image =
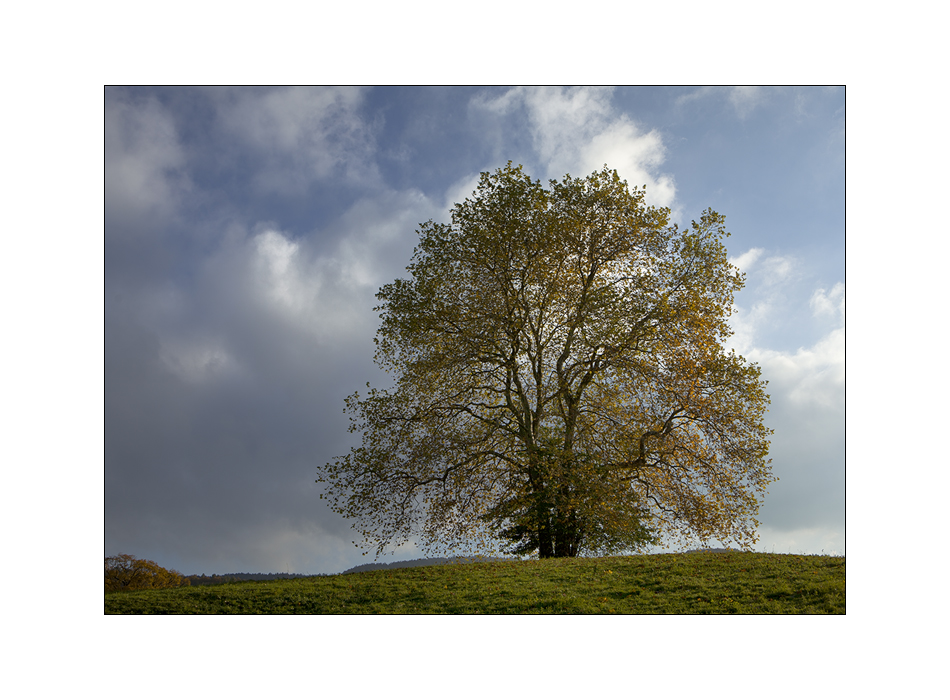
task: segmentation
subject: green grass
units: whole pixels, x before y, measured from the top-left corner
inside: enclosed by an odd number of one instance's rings
[[[384,570],[316,578],[248,582],[150,591],[105,593],[106,614],[597,614],[845,614],[845,557],[840,557],[731,552],[478,563]]]

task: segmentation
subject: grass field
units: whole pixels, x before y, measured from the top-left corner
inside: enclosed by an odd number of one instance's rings
[[[150,591],[106,593],[105,614],[764,614],[845,614],[845,557],[729,552],[477,563],[383,570],[324,577],[236,583]]]

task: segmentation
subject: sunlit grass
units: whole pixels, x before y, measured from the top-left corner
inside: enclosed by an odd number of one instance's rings
[[[257,581],[150,591],[106,593],[105,613],[214,614],[657,614],[806,613],[845,614],[845,557],[732,552],[478,563],[381,570],[335,576],[269,581]]]

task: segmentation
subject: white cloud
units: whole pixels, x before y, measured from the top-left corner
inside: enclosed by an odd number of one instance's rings
[[[440,218],[445,212],[417,189],[398,192],[389,192],[359,200],[340,218],[339,227],[348,232],[340,246],[338,254],[347,277],[353,281],[375,292],[382,285],[390,282],[397,276],[403,276],[414,247],[418,242],[416,231],[420,223],[431,218]]]
[[[465,199],[471,197],[477,188],[481,174],[472,174],[462,178],[458,181],[452,184],[446,191],[444,213],[447,214],[452,208],[454,204],[464,202]]]
[[[369,348],[377,319],[372,310],[378,288],[403,273],[417,239],[413,233],[418,223],[437,214],[437,207],[415,190],[380,194],[374,198],[357,201],[336,223],[335,245],[328,249],[318,237],[297,238],[273,224],[259,224],[253,232],[236,226],[221,236],[217,249],[201,264],[194,290],[186,292],[164,289],[152,292],[147,313],[138,320],[158,334],[167,363],[177,374],[192,381],[245,367],[252,373],[258,370],[253,364],[280,347],[331,347],[340,352],[358,342]],[[251,345],[257,359],[245,358],[242,353]]]
[[[739,268],[742,272],[747,272],[752,269],[755,264],[764,252],[764,249],[755,247],[736,257],[729,258],[729,263]]]
[[[255,237],[254,242],[258,270],[267,294],[276,305],[293,309],[298,303],[299,297],[295,296],[301,284],[297,255],[300,245],[287,239],[279,231],[267,230]]]
[[[759,365],[772,402],[765,424],[775,430],[772,441],[773,472],[780,480],[771,486],[761,514],[760,550],[798,553],[843,552],[843,522],[828,522],[828,513],[840,512],[844,497],[845,335],[843,313],[844,284],[838,282],[829,293],[820,288],[810,295],[797,290],[796,261],[778,256],[763,259],[764,251],[753,249],[735,259],[751,271],[753,302],[733,319],[733,346],[749,360]],[[830,310],[834,322],[810,345],[790,351],[769,347],[770,338],[782,337],[811,318],[826,319]],[[798,329],[792,337],[801,337]]]
[[[756,348],[748,350],[747,358],[762,365],[764,376],[770,380],[770,386],[780,391],[793,403],[800,406],[818,406],[843,410],[844,400],[845,360],[845,335],[843,327],[835,329],[809,348],[801,348],[795,353]]]
[[[797,261],[795,258],[787,256],[772,256],[763,261],[762,270],[765,285],[773,286],[788,282],[796,271]]]
[[[844,329],[835,329],[812,346],[790,353],[760,348],[748,354],[749,359],[759,363],[771,397],[771,406],[765,422],[774,432],[770,453],[774,474],[779,480],[770,486],[760,518],[763,525],[762,542],[768,550],[771,544],[779,551],[803,551],[815,553],[843,548],[843,518],[845,467]]]
[[[844,315],[844,284],[838,281],[828,294],[824,288],[815,291],[810,301],[810,305],[815,316],[829,316]]]
[[[764,374],[779,387],[789,399],[799,404],[813,403],[825,406],[843,405],[844,369],[844,283],[838,282],[829,293],[823,287],[814,291],[808,303],[814,317],[832,316],[836,326],[825,331],[819,339],[809,347],[800,347],[794,353],[767,347],[769,331],[779,330],[801,318],[803,314],[795,307],[804,307],[804,301],[791,286],[798,277],[799,261],[787,256],[768,256],[763,261],[764,249],[754,248],[729,261],[748,272],[749,293],[754,301],[749,307],[736,306],[731,321],[735,333],[731,340],[734,348],[748,358],[762,365]]]
[[[746,274],[747,291],[741,293],[743,298],[753,298],[751,306],[735,305],[731,322],[734,332],[730,345],[741,353],[746,354],[758,343],[761,333],[788,319],[788,284],[797,278],[799,261],[793,257],[777,255],[765,257],[765,249],[755,247],[735,257],[729,258],[729,262]]]
[[[287,233],[268,227],[246,241],[239,255],[245,258],[244,265],[247,272],[227,280],[228,284],[244,286],[238,293],[261,313],[288,332],[299,332],[323,342],[344,343],[374,318],[365,312],[373,307],[373,296],[380,282],[376,270],[386,265],[378,256],[385,249],[385,237],[390,229],[384,224],[353,233],[341,240],[334,250],[319,253],[309,240],[294,241]]]
[[[261,226],[254,234],[237,228],[223,236],[217,248],[200,266],[193,289],[174,292],[156,290],[142,307],[138,322],[155,333],[161,346],[161,358],[167,368],[191,385],[262,376],[290,349],[296,348],[317,358],[321,345],[330,345],[338,350],[354,342],[354,335],[369,334],[365,309],[373,296],[346,272],[355,263],[337,250],[319,255],[307,244],[272,226]]]
[[[635,125],[622,116],[580,149],[581,173],[588,173],[602,168],[605,164],[616,170],[632,186],[647,186],[647,202],[661,206],[671,206],[675,198],[675,186],[672,176],[653,173],[665,160],[665,149],[660,134],[655,130],[645,134],[640,133]]]
[[[749,352],[749,358],[761,364],[769,376],[794,404],[817,406],[844,411],[845,345],[844,316],[844,283],[838,282],[827,295],[824,289],[817,289],[808,302],[815,316],[832,315],[837,325],[809,348],[800,348],[794,353],[782,352],[760,348],[752,348]]]
[[[770,455],[778,481],[770,487],[761,514],[759,550],[798,553],[844,553],[843,522],[829,520],[829,514],[841,512],[844,498],[844,424],[845,376],[844,283],[836,283],[829,292],[824,288],[805,287],[808,278],[800,260],[790,256],[768,255],[764,248],[753,248],[729,260],[747,274],[747,288],[741,294],[731,321],[735,333],[729,344],[749,360],[758,364],[772,402],[765,423],[774,430]],[[799,342],[805,327],[817,332],[813,342],[791,351],[776,346],[789,337]]]
[[[748,309],[737,305],[733,307],[733,313],[730,319],[733,335],[729,338],[728,345],[739,353],[746,354],[754,347],[757,332],[772,316],[772,305],[767,301],[759,300]]]
[[[632,186],[647,185],[647,202],[659,206],[671,206],[675,198],[675,185],[672,176],[656,172],[665,160],[665,148],[659,131],[642,132],[626,114],[616,114],[611,103],[612,88],[569,88],[540,87],[536,88],[515,88],[494,99],[478,97],[473,100],[473,106],[499,114],[510,114],[525,110],[534,147],[548,178],[561,178],[566,172],[581,178],[606,165],[615,170]]]
[[[755,284],[771,286],[783,284],[793,278],[797,271],[799,263],[797,259],[791,256],[775,255],[762,259],[765,252],[763,248],[755,247],[739,255],[729,258],[729,263],[737,267],[742,271],[748,273],[755,272]]]

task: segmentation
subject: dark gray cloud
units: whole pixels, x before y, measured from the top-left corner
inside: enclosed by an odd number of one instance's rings
[[[313,568],[321,537],[344,538],[347,525],[318,504],[315,466],[349,449],[342,398],[379,375],[371,361],[373,328],[371,310],[381,271],[396,273],[376,256],[405,261],[412,250],[403,237],[390,241],[391,223],[374,223],[379,207],[356,205],[347,218],[361,227],[332,257],[313,252],[305,240],[293,242],[283,233],[267,228],[225,236],[188,277],[132,287],[129,298],[106,305],[106,452],[107,538],[118,549],[162,547],[185,540],[184,550],[229,553],[220,564],[248,558],[246,541],[264,538],[247,564],[272,570],[293,564],[296,571]],[[300,540],[293,555],[282,542],[290,533]]]
[[[273,570],[318,571],[344,563],[340,553],[350,526],[318,503],[315,466],[349,449],[342,398],[379,374],[371,362],[374,294],[379,285],[399,272],[411,253],[415,225],[436,211],[420,194],[379,191],[369,166],[362,200],[355,200],[326,233],[280,231],[271,221],[240,218],[240,208],[228,200],[216,207],[213,197],[190,184],[183,165],[201,156],[201,149],[187,157],[175,120],[156,97],[107,92],[106,197],[106,551],[152,552],[168,564],[191,570],[201,561],[209,571],[238,567]],[[250,140],[252,157],[266,153],[265,163],[244,177],[255,187],[280,189],[273,172],[317,183],[353,166],[351,142],[337,143],[332,134],[342,120],[344,135],[359,130],[359,122],[346,116],[355,94],[338,95],[288,93],[239,94],[230,113],[225,98],[215,94],[215,124],[223,121],[238,133],[231,150]],[[332,118],[307,120],[300,115],[329,110]],[[324,141],[338,149],[321,160]],[[273,213],[259,206],[257,216]]]

